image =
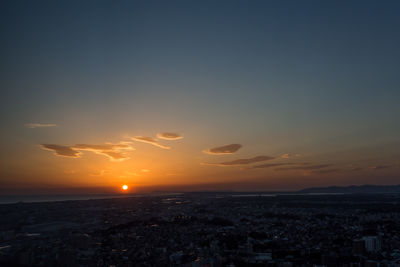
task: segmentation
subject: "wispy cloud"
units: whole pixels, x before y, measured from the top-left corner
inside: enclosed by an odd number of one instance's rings
[[[90,151],[97,154],[107,156],[110,160],[115,161],[122,161],[130,158],[122,151],[125,150],[133,150],[133,149],[130,143],[126,142],[121,142],[115,144],[111,143],[107,143],[99,145],[93,144],[77,144],[71,147],[74,148],[72,149],[86,151]]]
[[[51,123],[28,123],[24,125],[28,128],[38,128],[51,127],[55,127],[58,125]]]
[[[342,171],[339,169],[328,169],[324,170],[315,170],[311,172],[314,174],[322,174],[320,175],[325,174],[336,173]]]
[[[101,170],[98,172],[88,174],[91,176],[101,176],[108,175],[112,173],[110,170]]]
[[[239,159],[231,161],[224,162],[218,163],[201,163],[204,165],[225,166],[229,166],[244,165],[250,164],[258,162],[270,160],[274,159],[274,157],[266,156],[256,156],[256,157],[244,159]]]
[[[158,133],[157,136],[158,138],[166,140],[178,140],[183,138],[183,136],[177,133],[165,132],[161,133]]]
[[[170,149],[170,147],[164,145],[159,143],[157,139],[151,137],[141,136],[134,136],[136,137],[131,137],[132,140],[149,144],[165,149]]]
[[[41,145],[43,149],[50,150],[54,151],[54,154],[58,156],[72,157],[76,158],[80,157],[82,153],[79,151],[90,151],[97,154],[106,156],[113,161],[122,161],[130,158],[122,150],[133,150],[130,144],[126,142],[122,142],[116,144],[110,143],[106,143],[101,145],[85,144],[79,144],[71,146],[58,145],[54,144],[43,144]]]
[[[327,164],[311,165],[305,164],[307,165],[299,166],[295,166],[280,168],[274,169],[277,171],[281,171],[298,170],[316,170],[326,168],[332,166],[332,164]]]
[[[107,143],[99,145],[93,144],[77,144],[73,146],[73,148],[78,150],[97,151],[107,151],[126,150],[131,150],[133,149],[130,143],[126,142],[123,142],[119,143],[114,143],[116,144],[111,143]]]
[[[372,166],[371,169],[376,170],[386,169],[391,167],[391,165],[375,165],[377,166]]]
[[[209,154],[215,155],[226,154],[232,154],[239,150],[242,146],[241,144],[230,144],[224,146],[216,147],[204,150],[203,152]]]
[[[280,158],[287,159],[298,157],[301,157],[301,154],[294,154],[286,153],[280,156],[282,157]]]
[[[119,151],[94,151],[96,154],[103,155],[109,158],[110,160],[115,161],[122,161],[130,158],[124,153]]]
[[[257,165],[252,167],[253,169],[256,168],[271,168],[281,166],[295,165],[297,163],[265,163],[267,164]]]
[[[60,156],[76,158],[79,158],[81,154],[82,153],[78,151],[73,149],[69,146],[66,146],[54,144],[42,144],[41,146],[43,149],[53,151],[55,155]]]

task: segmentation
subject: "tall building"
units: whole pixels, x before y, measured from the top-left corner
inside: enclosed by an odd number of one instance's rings
[[[366,236],[362,238],[365,242],[365,248],[367,252],[373,252],[380,251],[381,249],[381,237],[379,236]]]

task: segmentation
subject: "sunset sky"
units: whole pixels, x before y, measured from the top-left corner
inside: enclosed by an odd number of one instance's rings
[[[0,193],[87,192],[117,192],[123,184],[129,185],[130,192],[153,190],[293,190],[315,186],[363,184],[400,184],[400,1],[1,1],[0,6],[1,133],[0,146]]]

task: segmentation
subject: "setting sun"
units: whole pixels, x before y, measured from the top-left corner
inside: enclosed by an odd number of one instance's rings
[[[123,185],[122,188],[123,190],[127,190],[128,188],[128,186],[127,185]]]

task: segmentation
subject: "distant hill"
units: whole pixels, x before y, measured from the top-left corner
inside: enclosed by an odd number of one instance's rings
[[[300,193],[336,193],[359,194],[367,194],[390,193],[400,193],[400,185],[363,185],[357,186],[351,185],[353,186],[342,186],[344,187],[338,186],[325,187],[313,188],[308,188],[297,191]]]

